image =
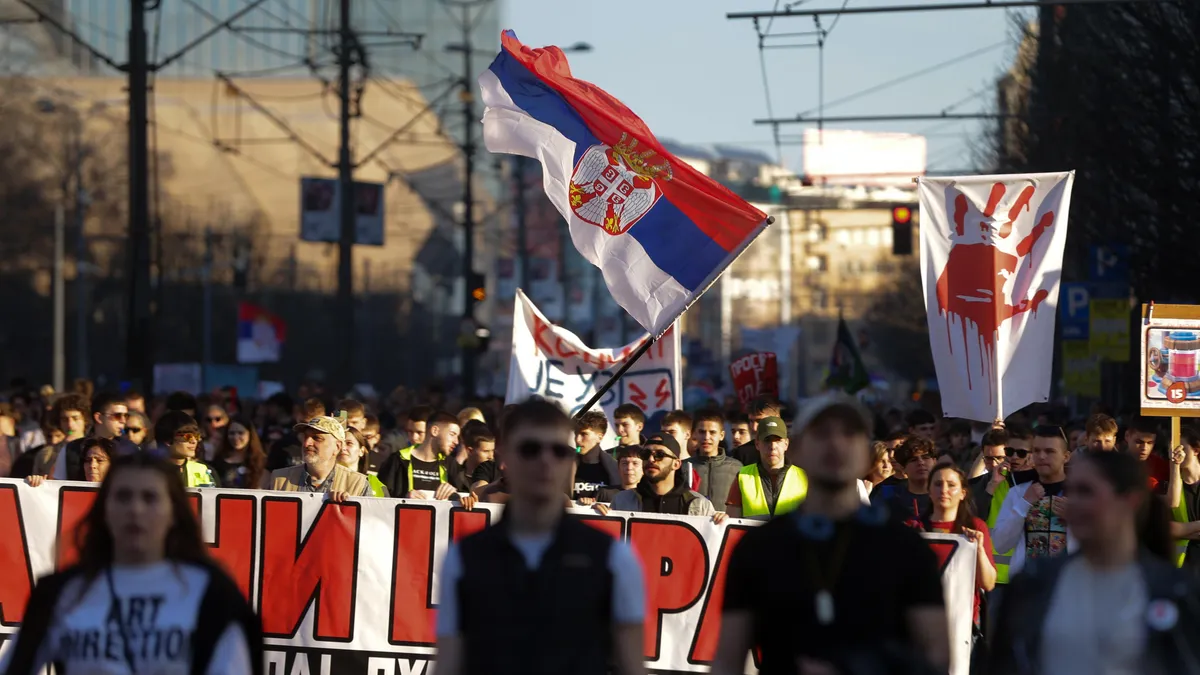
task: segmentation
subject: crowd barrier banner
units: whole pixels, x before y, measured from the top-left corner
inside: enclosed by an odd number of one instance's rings
[[[646,338],[642,338],[622,347],[610,349],[592,349],[572,332],[549,322],[523,293],[518,291],[514,309],[511,362],[505,403],[517,403],[536,395],[557,402],[573,416],[606,383]],[[620,379],[598,403],[610,421],[617,406],[627,403],[637,405],[649,421],[681,406],[679,330],[673,325]]]
[[[487,504],[468,511],[448,502],[358,498],[337,506],[314,494],[205,489],[190,492],[212,552],[260,612],[266,636],[267,675],[429,675],[434,657],[437,575],[447,543],[479,530],[498,519],[500,507]],[[645,564],[647,597],[645,654],[649,669],[658,673],[706,672],[713,658],[720,629],[720,604],[731,550],[755,523],[737,520],[718,526],[703,518],[611,513],[604,517],[590,510],[576,509],[574,514],[606,532],[629,539]],[[0,651],[5,650],[21,623],[32,586],[38,578],[77,560],[76,530],[95,497],[95,484],[51,481],[36,489],[15,480],[0,479]],[[929,535],[935,545],[952,547],[943,574],[949,605],[956,674],[967,674],[971,629],[971,590],[974,586],[974,545],[949,535]]]

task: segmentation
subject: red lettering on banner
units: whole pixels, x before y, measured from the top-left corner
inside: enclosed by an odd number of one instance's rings
[[[534,313],[531,313],[534,323],[533,336],[535,344],[539,350],[547,355],[553,354],[554,352],[552,347],[546,339],[546,333],[550,331],[550,326]]]
[[[435,611],[432,595],[435,511],[432,506],[402,505],[396,507],[394,532],[396,537],[393,552],[392,598],[389,642],[394,645],[433,647],[435,643]]]
[[[709,588],[700,616],[700,623],[695,633],[688,657],[688,662],[692,664],[709,665],[714,659],[721,626],[721,610],[729,562],[733,549],[749,529],[743,526],[728,525],[719,552]]]
[[[0,485],[0,578],[4,579],[0,586],[0,624],[6,627],[20,625],[33,585],[33,575],[17,485]]]
[[[349,643],[353,636],[361,506],[352,502],[341,504],[323,503],[306,534],[302,531],[301,510],[302,501],[296,498],[264,497],[262,501],[262,561],[259,580],[258,604],[265,637],[290,638],[295,636],[307,610],[315,602],[314,637],[320,640]]]
[[[209,546],[209,552],[237,584],[239,588],[247,599],[251,599],[251,579],[254,560],[255,526],[255,499],[251,496],[220,494],[216,496],[215,515],[215,539]]]
[[[99,488],[70,486],[62,486],[59,491],[59,506],[57,526],[57,545],[56,568],[59,572],[78,561],[80,544],[86,531],[83,521],[95,500]]]
[[[624,533],[625,519],[621,518],[584,515],[575,515],[575,517],[585,524],[608,534],[614,538],[619,539],[623,538]]]
[[[708,552],[703,537],[691,525],[680,521],[630,519],[628,526],[630,542],[641,558],[645,572],[647,601],[646,628],[644,639],[644,656],[651,661],[659,659],[662,635],[662,619],[664,614],[685,611],[701,599],[708,577]]]
[[[456,508],[451,511],[450,532],[451,540],[456,542],[465,537],[485,529],[490,523],[490,510],[468,510],[460,508]]]
[[[668,379],[664,377],[660,382],[655,391],[656,399],[655,407],[660,408],[673,397],[673,393],[670,387],[670,383]]]
[[[558,356],[565,358],[570,358],[578,355],[579,352],[572,350],[565,344],[560,336],[555,336],[555,350]]]

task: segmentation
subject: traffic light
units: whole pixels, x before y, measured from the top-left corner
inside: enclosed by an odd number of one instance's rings
[[[897,205],[892,207],[892,246],[894,255],[908,256],[913,254],[913,242],[912,211],[910,207],[905,205]]]
[[[477,272],[471,272],[469,279],[469,289],[470,295],[475,302],[482,302],[487,299],[486,280],[484,275]]]

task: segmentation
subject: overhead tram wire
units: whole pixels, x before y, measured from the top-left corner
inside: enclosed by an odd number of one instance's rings
[[[241,40],[254,47],[275,55],[294,60],[306,61],[306,56],[294,54],[271,46],[252,37],[239,27],[230,25],[225,28]],[[183,2],[214,23],[222,21],[194,0],[183,0]]]
[[[785,10],[730,12],[725,15],[728,20],[736,20],[770,18],[792,18],[825,15],[901,13],[987,9],[1003,9],[1029,7],[1047,7],[1059,5],[1109,5],[1132,4],[1180,4],[1182,0],[976,0],[972,2],[929,3],[920,5],[891,5],[833,9],[823,9],[795,11],[789,8]]]

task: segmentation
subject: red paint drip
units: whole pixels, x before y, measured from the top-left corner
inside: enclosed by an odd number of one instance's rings
[[[959,194],[955,200],[954,222],[957,235],[962,236],[964,232],[964,226],[965,217],[968,207],[968,201],[965,195]]]

